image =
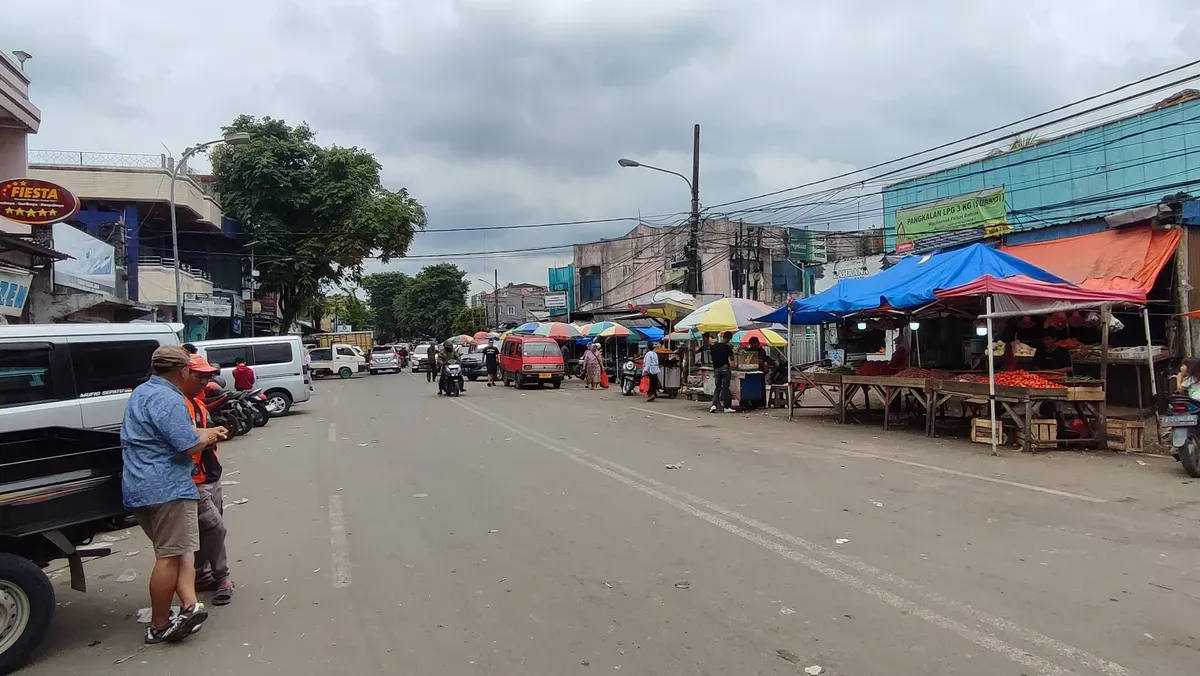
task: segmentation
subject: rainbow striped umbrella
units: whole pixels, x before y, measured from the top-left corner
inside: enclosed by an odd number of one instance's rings
[[[785,347],[787,344],[786,340],[775,331],[770,329],[752,329],[735,332],[732,337],[731,342],[736,345],[744,346],[748,345],[751,338],[756,337],[758,338],[760,345],[775,347]]]
[[[447,344],[454,345],[469,345],[473,343],[475,339],[471,335],[461,334],[452,337],[443,342]]]
[[[754,300],[739,298],[724,298],[709,303],[698,308],[675,324],[677,330],[698,330],[704,332],[738,331],[744,329],[754,328],[764,324],[753,321],[752,317],[759,317],[774,311],[771,307]],[[763,308],[768,308],[764,313]]]
[[[565,340],[583,336],[575,326],[561,322],[542,322],[532,331],[532,335],[543,336],[561,340]]]
[[[476,340],[485,340],[489,338],[496,338],[497,334],[487,331],[478,331],[472,336]]]
[[[676,342],[695,341],[701,340],[703,336],[701,332],[693,330],[694,331],[676,331],[671,333],[666,336],[665,340]]]
[[[533,334],[540,324],[539,322],[528,322],[511,329],[511,332],[517,334]]]
[[[627,328],[619,324],[612,322],[598,322],[591,325],[586,334],[589,337],[627,337],[632,336],[639,337],[639,334],[633,333]]]

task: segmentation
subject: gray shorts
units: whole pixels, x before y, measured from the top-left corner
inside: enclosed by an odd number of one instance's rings
[[[152,542],[156,558],[168,558],[196,552],[199,548],[199,526],[197,510],[197,500],[187,499],[180,499],[163,504],[137,508],[130,510],[140,526]]]

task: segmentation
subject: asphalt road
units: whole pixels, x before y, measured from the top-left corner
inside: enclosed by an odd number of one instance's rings
[[[989,457],[981,446],[808,418],[793,423],[763,415],[711,415],[699,404],[585,391],[574,380],[561,390],[488,389],[474,383],[460,400],[438,398],[422,376],[400,374],[318,382],[317,398],[288,417],[223,447],[227,500],[249,499],[227,510],[237,591],[233,606],[217,609],[203,631],[182,645],[142,648],[135,614],[146,602],[149,549],[138,534],[116,544],[116,555],[87,565],[95,590],[77,595],[58,577],[60,606],[51,635],[26,673],[35,676],[134,674],[590,674],[758,674],[821,673],[845,675],[1200,674],[1200,488],[1168,460],[1070,453]],[[134,582],[115,581],[128,568],[139,573]]]

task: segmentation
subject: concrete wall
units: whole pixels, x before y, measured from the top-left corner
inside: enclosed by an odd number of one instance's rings
[[[139,291],[139,302],[150,304],[174,305],[176,299],[173,267],[169,267],[153,265],[138,265]],[[181,285],[184,293],[213,293],[213,286],[212,282],[192,273],[181,271]]]
[[[81,200],[92,199],[122,202],[167,202],[169,197],[170,173],[165,169],[85,166],[73,167],[42,164],[32,164],[28,172],[30,177],[53,182],[68,188]],[[203,191],[199,185],[189,178],[180,178],[176,185],[176,204],[181,209],[188,209],[191,213],[191,220],[210,227],[214,233],[222,232],[222,214],[220,206],[214,198]]]

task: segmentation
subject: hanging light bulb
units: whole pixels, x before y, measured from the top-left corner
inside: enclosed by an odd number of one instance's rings
[[[920,325],[919,321],[910,321],[909,326],[910,330],[911,330],[915,331],[919,329]]]
[[[986,324],[980,323],[975,326],[975,331],[977,336],[986,336],[988,332]]]
[[[863,331],[867,329],[867,323],[861,320],[857,322],[856,327],[859,331]]]

